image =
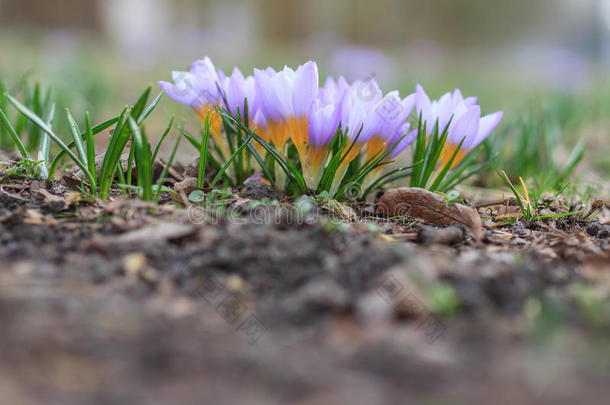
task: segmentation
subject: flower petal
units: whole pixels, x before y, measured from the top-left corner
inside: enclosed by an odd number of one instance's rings
[[[297,69],[296,76],[294,82],[294,86],[292,90],[292,103],[293,109],[292,113],[297,117],[306,116],[310,111],[313,103],[316,99],[318,95],[319,84],[318,69],[316,63],[310,61]]]
[[[448,137],[448,141],[455,145],[457,145],[465,138],[462,148],[465,149],[471,149],[471,146],[477,138],[480,118],[480,107],[478,106],[471,107],[455,121],[455,125],[450,132]]]
[[[471,147],[476,147],[486,139],[495,129],[503,118],[503,112],[497,112],[481,118],[480,122],[477,136]]]

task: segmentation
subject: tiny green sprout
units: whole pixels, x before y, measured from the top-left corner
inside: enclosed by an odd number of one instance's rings
[[[4,173],[5,176],[10,177],[12,176],[22,178],[35,178],[37,179],[41,177],[41,165],[42,161],[34,161],[29,159],[25,159],[15,163],[15,165],[7,169]]]
[[[189,201],[190,201],[194,203],[202,203],[205,199],[205,193],[201,190],[195,190],[190,193],[188,197]]]
[[[455,190],[453,190],[446,193],[444,193],[440,191],[435,192],[443,197],[443,202],[449,205],[452,205],[458,202],[462,202],[463,200],[460,196],[459,192]]]

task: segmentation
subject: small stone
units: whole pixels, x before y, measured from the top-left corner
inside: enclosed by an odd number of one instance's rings
[[[601,230],[601,228],[598,224],[594,223],[587,226],[586,231],[589,236],[594,237],[598,235]]]

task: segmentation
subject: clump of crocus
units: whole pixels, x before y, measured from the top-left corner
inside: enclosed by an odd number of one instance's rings
[[[469,152],[481,144],[499,124],[503,116],[502,111],[481,117],[481,108],[477,104],[477,97],[464,98],[460,90],[456,88],[453,93],[446,93],[438,100],[431,101],[421,85],[417,85],[415,96],[417,113],[421,113],[422,120],[427,123],[428,136],[437,122],[440,132],[447,130],[448,136],[440,157],[442,165],[448,163],[452,156],[457,153],[452,163],[452,167],[457,166]]]
[[[432,102],[419,84],[414,93],[402,98],[397,90],[384,95],[373,77],[349,84],[344,78],[328,78],[320,88],[317,64],[310,61],[294,69],[287,67],[278,71],[271,68],[254,69],[253,75],[245,76],[236,67],[229,77],[214,68],[210,58],[194,63],[190,72],[173,72],[174,83],[159,82],[170,98],[192,107],[204,123],[210,115],[209,132],[222,155],[216,166],[233,164],[238,180],[250,177],[255,170],[261,169],[263,176],[283,190],[285,185],[300,193],[309,191],[326,192],[339,198],[348,188],[361,187],[361,194],[366,194],[365,186],[383,186],[386,182],[410,175],[404,168],[383,171],[410,145],[418,139],[418,154],[429,145],[435,148],[432,162],[426,153],[426,171],[439,170],[449,163],[453,168],[492,132],[501,120],[502,112],[482,117],[475,98],[464,98],[458,89]],[[414,151],[413,172],[418,172],[419,157]],[[191,138],[193,145],[206,145]]]

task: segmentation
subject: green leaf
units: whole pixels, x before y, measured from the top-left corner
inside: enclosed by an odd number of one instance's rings
[[[118,122],[118,117],[115,117],[99,124],[93,127],[91,131],[93,135],[96,135],[108,128],[114,124]],[[62,161],[66,154],[66,150],[60,150],[55,157],[51,165],[49,172],[49,176],[54,179],[54,174],[60,162]],[[75,147],[74,141],[73,141],[67,145],[70,150]],[[92,171],[90,167],[90,172],[95,175],[96,172],[94,167]],[[85,137],[87,133],[82,133],[81,136]],[[90,144],[93,145],[93,143]],[[91,164],[91,162],[88,163]]]
[[[166,137],[169,133],[170,132],[174,122],[174,116],[172,116],[168,125],[158,142],[155,148],[152,158],[153,165],[159,152],[162,144]]]
[[[87,162],[89,170],[92,174],[96,173],[95,154],[95,150],[94,133],[91,127],[90,119],[88,111],[85,115],[85,126],[86,124],[85,136],[86,148]]]
[[[49,155],[50,147],[50,140],[49,135],[43,132],[40,137],[40,141],[38,155],[38,160],[41,161],[41,176],[44,178],[48,178],[49,174],[49,163],[50,159]],[[55,104],[52,104],[51,108],[46,121],[46,125],[50,128],[52,128],[53,118],[55,110]]]
[[[149,97],[152,90],[152,86],[149,86],[140,96],[131,110],[131,114],[134,119],[139,119],[140,116],[144,110],[147,101]]]
[[[17,147],[19,151],[24,159],[28,159],[28,155],[26,150],[17,133],[11,124],[9,120],[4,111],[0,107],[0,119],[3,123],[8,133]]]
[[[207,163],[208,149],[209,140],[210,134],[210,126],[212,117],[210,112],[208,112],[205,121],[204,129],[202,133],[202,141],[200,145],[199,154],[198,177],[198,188],[203,188],[205,180],[205,171]]]
[[[210,184],[210,188],[213,188],[223,175],[237,157],[242,150],[246,148],[250,141],[252,140],[250,136],[248,138],[245,143],[244,143],[236,150],[235,151],[222,168],[215,177]]]
[[[129,107],[125,107],[120,116],[110,140],[101,168],[99,177],[100,193],[100,197],[105,200],[109,199],[109,194],[112,183],[116,173],[117,165],[128,141],[131,133],[125,127],[127,121],[126,116]]]
[[[181,138],[180,136],[177,136],[175,142],[168,160],[165,165],[156,186],[157,187],[155,193],[153,200],[157,203],[159,200],[161,190],[169,169],[171,166],[174,160]],[[154,160],[151,161],[154,163]]]
[[[139,116],[137,120],[137,123],[139,127],[153,111],[156,107],[162,98],[164,94],[165,93],[161,92],[157,96],[151,103]]]
[[[85,164],[78,158],[58,136],[54,134],[52,130],[42,121],[43,120],[18,101],[9,95],[7,95],[10,102],[25,116],[42,130],[48,134],[53,141],[57,143],[60,148],[75,162],[87,177],[92,185],[95,184],[95,180]]]
[[[73,117],[68,108],[66,108],[66,114],[69,125],[74,142],[79,156],[82,161],[90,167],[88,164],[88,158],[86,149],[83,140],[80,135],[81,133],[76,122]]]
[[[140,130],[135,120],[130,115],[128,119],[131,130],[135,152],[135,156],[137,179],[137,184],[141,191],[141,198],[146,201],[151,201],[153,197],[152,194],[152,167],[150,146],[144,134]]]

